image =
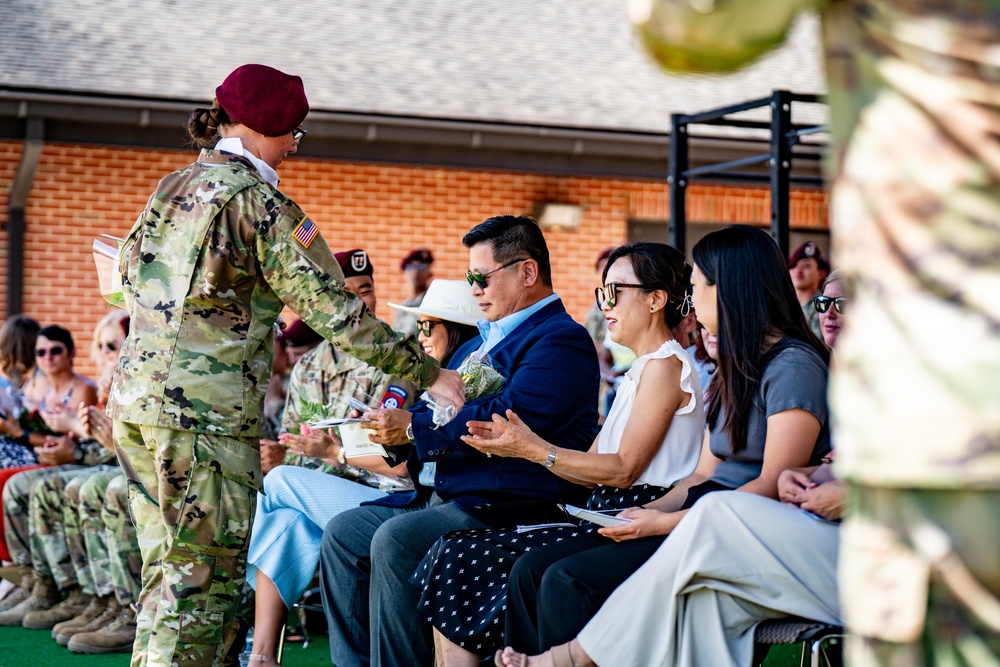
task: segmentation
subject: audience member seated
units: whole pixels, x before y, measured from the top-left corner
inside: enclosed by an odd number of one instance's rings
[[[631,520],[628,524],[602,528],[599,533],[618,542],[579,553],[561,543],[533,550],[516,562],[509,581],[506,620],[507,640],[514,650],[532,654],[572,639],[581,631],[605,599],[655,552],[690,508],[708,493],[728,489],[777,499],[777,479],[784,469],[818,464],[830,449],[826,398],[828,349],[809,331],[778,247],[765,232],[748,226],[732,226],[706,236],[694,247],[693,300],[700,322],[717,335],[719,368],[710,385],[707,432],[696,471],[676,485],[668,494],[642,508],[627,509],[620,515]]]
[[[818,315],[813,304],[813,298],[820,293],[820,287],[830,271],[830,265],[815,242],[809,241],[796,248],[789,258],[788,265],[789,274],[797,296],[811,330],[820,338],[821,332]]]
[[[33,431],[27,436],[44,441],[35,450],[39,462],[52,467],[31,469],[13,475],[3,489],[3,505],[6,543],[13,562],[18,566],[13,575],[21,581],[18,589],[0,603],[0,625],[21,625],[29,613],[46,610],[60,603],[61,593],[67,593],[68,604],[59,606],[71,618],[82,611],[91,601],[79,586],[78,572],[81,564],[85,567],[86,557],[80,544],[71,545],[67,540],[66,524],[79,518],[75,511],[65,511],[66,507],[78,507],[66,500],[65,487],[74,477],[90,473],[89,467],[114,461],[114,453],[93,439],[82,439],[72,431],[52,436]],[[41,417],[39,429],[70,429],[74,423],[82,428],[77,417],[78,409],[94,405],[99,401],[94,381],[73,372],[74,343],[70,333],[57,325],[39,330],[35,348],[40,372],[28,381],[25,391],[26,406],[33,406]],[[119,341],[124,338],[120,323],[110,325],[118,330]],[[107,328],[104,319],[97,332]]]
[[[407,296],[402,305],[393,318],[393,329],[404,333],[417,334],[416,319],[411,308],[420,305],[433,279],[433,268],[434,258],[430,248],[420,247],[412,250],[400,261],[400,268],[404,275],[407,286]]]
[[[496,414],[491,422],[470,422],[471,436],[462,439],[484,453],[539,462],[564,479],[596,487],[588,499],[587,508],[601,512],[624,509],[662,497],[674,483],[692,473],[697,462],[705,422],[701,390],[692,361],[674,334],[690,309],[690,269],[680,252],[664,244],[642,243],[617,247],[610,255],[596,296],[614,342],[631,348],[638,357],[625,375],[600,434],[586,453],[556,447],[531,431],[511,410],[506,419]],[[596,546],[611,542],[586,528],[547,527],[525,532],[518,530],[474,530],[449,533],[435,543],[410,581],[423,589],[419,610],[434,627],[436,666],[475,666],[502,646],[507,577],[516,559],[530,550],[553,543],[575,541]]]
[[[754,650],[754,629],[761,620],[793,616],[841,626],[836,573],[839,548],[839,524],[846,502],[846,485],[832,478],[830,464],[784,470],[778,480],[778,502],[750,493],[722,492],[709,495],[695,505],[657,551],[640,569],[619,587],[574,640],[533,658],[507,650],[497,664],[520,667],[574,667],[629,665],[751,666]],[[842,308],[848,302],[839,275],[835,270],[825,281],[822,297],[836,300],[816,303],[826,343],[833,348],[839,333]],[[839,326],[826,326],[831,313]]]
[[[392,495],[333,517],[324,532],[321,553],[321,592],[329,625],[332,662],[340,667],[428,664],[432,659],[432,629],[416,612],[420,592],[407,581],[436,539],[453,530],[507,526],[537,519],[560,502],[584,503],[587,489],[554,475],[539,462],[487,456],[461,441],[469,421],[483,421],[512,409],[536,433],[557,447],[582,451],[590,445],[597,431],[598,366],[594,346],[585,329],[570,318],[552,287],[548,250],[539,225],[529,218],[499,215],[477,226],[462,239],[469,250],[469,271],[465,274],[486,321],[479,321],[482,337],[463,346],[448,365],[456,369],[473,351],[485,351],[506,381],[499,393],[470,399],[451,422],[435,428],[430,407],[419,403],[412,411],[378,410],[365,413],[371,441],[390,446],[389,453],[399,459],[408,457],[408,470],[422,483],[417,492]]]
[[[695,339],[693,358],[696,366],[703,391],[707,397],[709,384],[717,368],[717,337],[709,331],[698,321],[694,341]]]
[[[843,312],[849,301],[846,295],[846,290],[839,271],[835,270],[828,276],[823,285],[822,294],[814,298],[814,307],[819,314],[820,326],[824,340],[829,347],[833,348],[840,334],[843,324]]]
[[[22,444],[14,440],[8,431],[20,432],[19,420],[24,410],[21,388],[27,378],[35,372],[35,342],[40,326],[34,319],[24,316],[16,316],[8,319],[0,330],[0,491],[12,475],[37,465],[18,465],[18,463],[31,460],[33,453]],[[0,512],[0,561],[4,565],[10,565],[10,555],[6,547],[2,517]],[[11,581],[4,579],[0,584],[0,600],[6,597],[15,586]]]
[[[409,382],[385,374],[325,342],[298,361],[291,377],[280,439],[289,449],[288,465],[275,466],[264,478],[264,494],[260,494],[248,554],[248,580],[256,591],[253,654],[253,666],[275,664],[276,650],[288,609],[303,595],[315,575],[323,529],[336,513],[384,495],[378,488],[413,489],[404,465],[391,469],[381,457],[359,457],[346,462],[339,437],[308,427],[306,422],[321,417],[346,417],[351,411],[350,398],[404,409],[414,401],[417,388]],[[437,281],[433,282],[420,311],[435,313],[441,326],[422,324],[418,337],[425,351],[443,364],[466,341],[479,333],[473,325],[478,307],[463,281]],[[345,275],[345,289],[359,296],[373,312],[377,303],[372,264],[364,250],[353,250],[336,254]],[[312,414],[322,407],[322,414]]]
[[[282,423],[291,373],[298,362],[324,340],[301,319],[296,319],[284,329],[274,345],[271,375],[264,401],[264,417],[260,441],[262,472],[265,476],[272,468],[285,462],[286,448],[275,439],[283,432]]]

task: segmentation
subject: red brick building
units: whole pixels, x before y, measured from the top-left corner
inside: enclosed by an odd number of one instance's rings
[[[281,52],[244,45],[202,67],[202,59],[179,63],[176,44],[167,54],[149,54],[130,42],[126,17],[142,9],[135,3],[109,3],[98,17],[82,17],[125,42],[78,34],[64,23],[23,25],[29,2],[16,0],[0,8],[0,237],[0,310],[21,310],[42,322],[66,325],[84,348],[103,309],[89,245],[99,233],[125,236],[159,177],[193,160],[180,129],[189,109],[202,104],[229,70],[243,62],[264,62],[303,75],[312,106],[301,153],[281,165],[281,187],[317,222],[333,250],[364,246],[373,257],[381,316],[390,317],[386,303],[404,298],[398,261],[410,248],[424,244],[435,250],[437,277],[458,278],[467,266],[461,236],[475,224],[495,214],[535,212],[541,204],[556,202],[580,207],[580,225],[574,229],[547,229],[556,289],[573,315],[582,318],[597,283],[592,261],[602,248],[633,238],[666,238],[669,116],[769,94],[771,87],[822,90],[814,23],[801,25],[791,46],[766,59],[744,76],[695,80],[664,76],[641,58],[618,6],[601,1],[562,3],[563,15],[527,2],[480,3],[475,11],[500,12],[517,27],[522,41],[550,45],[509,62],[469,63],[464,79],[446,65],[478,51],[476,23],[455,28],[446,12],[425,6],[423,15],[403,17],[378,38],[386,49],[403,51],[384,63],[376,91],[324,62],[372,64],[345,42],[331,41],[310,63]],[[699,237],[698,225],[769,222],[769,191],[720,183],[691,187],[688,200],[689,244]],[[305,35],[371,30],[371,4],[351,1],[332,17],[327,4],[306,2],[326,12],[323,22],[299,21],[284,27]],[[796,190],[792,196],[793,243],[813,230],[822,238],[827,216],[826,196],[819,190]],[[723,138],[702,141],[694,161],[729,159],[755,149],[754,144]],[[437,70],[409,61],[405,43],[415,21],[438,40],[412,52],[437,63]],[[168,3],[157,6],[161,21],[180,30],[183,20]],[[46,11],[80,11],[61,1],[48,2]],[[51,49],[60,49],[66,60],[53,65]],[[92,365],[83,353],[77,368],[88,373]],[[204,36],[179,38],[190,48]],[[252,12],[245,1],[231,9]],[[286,17],[274,15],[280,33]],[[92,58],[81,64],[80,48]]]

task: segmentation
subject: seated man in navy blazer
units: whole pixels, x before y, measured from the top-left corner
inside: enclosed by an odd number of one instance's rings
[[[421,485],[415,493],[395,495],[336,516],[325,528],[321,551],[322,598],[330,629],[331,658],[337,667],[427,665],[432,663],[431,628],[417,612],[420,591],[407,581],[429,548],[441,535],[454,530],[491,527],[533,517],[525,508],[550,507],[557,501],[581,502],[588,490],[553,475],[544,464],[514,458],[488,457],[460,441],[470,420],[487,421],[511,408],[539,435],[559,447],[587,450],[596,434],[599,372],[595,349],[587,331],[569,316],[552,288],[548,249],[538,224],[526,217],[498,216],[477,225],[462,240],[469,249],[469,280],[485,319],[479,321],[482,339],[470,341],[453,356],[450,366],[456,368],[475,350],[485,350],[506,381],[501,393],[469,401],[452,422],[435,430],[428,407],[421,403],[410,411],[377,410],[371,418],[375,427],[369,438],[382,444],[403,445],[388,449],[406,457],[411,474]]]

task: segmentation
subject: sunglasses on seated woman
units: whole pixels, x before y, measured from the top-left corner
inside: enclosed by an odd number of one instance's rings
[[[826,313],[832,305],[836,309],[837,313],[843,314],[845,306],[850,300],[846,297],[839,297],[817,296],[813,298],[814,306],[818,313]]]
[[[426,337],[430,337],[434,326],[436,325],[443,324],[443,321],[421,320],[417,320],[416,324],[418,332]]]
[[[595,289],[595,297],[598,307],[602,309],[607,305],[608,308],[614,308],[617,302],[617,291],[621,289],[633,288],[638,289],[650,289],[647,285],[641,284],[607,283],[603,288],[599,287]]]

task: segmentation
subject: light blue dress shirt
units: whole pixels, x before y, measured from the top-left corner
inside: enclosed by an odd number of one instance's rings
[[[482,352],[488,352],[492,349],[521,324],[532,315],[559,298],[558,294],[554,293],[530,306],[505,317],[495,322],[491,322],[484,318],[477,321],[477,326],[484,341],[478,350]]]

